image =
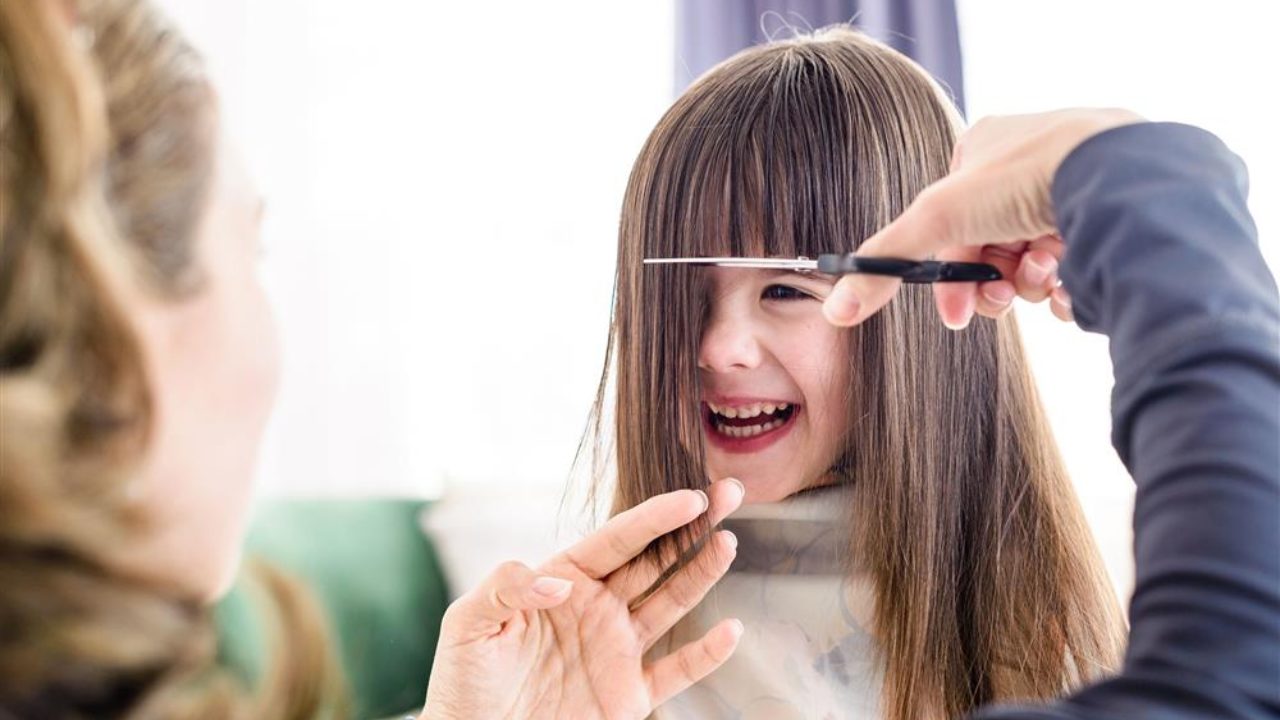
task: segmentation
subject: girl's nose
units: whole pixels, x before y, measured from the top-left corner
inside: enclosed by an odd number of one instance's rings
[[[699,368],[712,372],[729,372],[733,370],[751,369],[759,366],[762,358],[762,349],[752,321],[742,313],[723,312],[718,309],[712,311],[712,316],[704,332],[699,349]]]

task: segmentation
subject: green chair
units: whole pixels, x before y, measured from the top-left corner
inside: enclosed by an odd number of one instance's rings
[[[266,503],[256,514],[247,542],[245,555],[259,557],[307,582],[324,608],[338,644],[339,656],[349,682],[356,719],[402,716],[421,707],[449,594],[437,553],[420,528],[419,517],[430,503],[417,500],[289,500]],[[251,597],[252,576],[245,573],[216,608],[223,662],[251,683],[261,676],[267,661],[267,634]]]

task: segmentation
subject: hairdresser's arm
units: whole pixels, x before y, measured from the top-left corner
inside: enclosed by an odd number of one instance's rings
[[[1177,718],[1251,718],[1280,716],[1280,315],[1275,284],[1258,250],[1255,229],[1246,208],[1245,167],[1214,136],[1187,126],[1149,124],[1116,129],[1088,140],[1066,158],[1053,180],[1052,200],[1067,250],[1060,271],[1080,326],[1109,335],[1115,378],[1113,397],[1113,444],[1138,482],[1135,515],[1136,588],[1132,601],[1130,643],[1122,674],[1043,711],[991,711],[985,718]]]
[[[1035,170],[1050,177],[1047,217],[1066,244],[1060,273],[1080,327],[1108,335],[1114,368],[1112,442],[1136,481],[1135,529],[1136,585],[1130,608],[1131,638],[1121,674],[1041,708],[993,708],[978,714],[981,720],[1183,718],[1280,718],[1280,309],[1275,282],[1258,251],[1255,228],[1246,209],[1245,166],[1211,134],[1183,125],[1141,123],[1076,137],[1064,159]],[[999,196],[1017,173],[1002,178],[989,167],[991,196]],[[954,257],[960,244],[976,245],[978,241],[958,231],[945,254]],[[890,255],[899,244],[891,233],[873,248],[877,254]],[[965,310],[965,299],[939,297],[942,311]],[[950,211],[941,205],[924,210],[936,219]],[[987,228],[984,221],[963,220],[955,226]]]

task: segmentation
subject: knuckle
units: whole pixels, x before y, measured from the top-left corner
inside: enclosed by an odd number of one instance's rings
[[[494,575],[500,577],[511,577],[520,575],[527,571],[527,567],[521,562],[513,560],[508,560],[499,564],[495,571]]]
[[[698,597],[696,591],[692,588],[688,582],[674,581],[668,591],[671,602],[682,616],[697,603]]]
[[[681,652],[678,656],[678,665],[682,674],[689,680],[695,680],[699,677],[697,660],[707,655],[703,642],[699,641],[685,652]]]
[[[642,613],[638,613],[635,619],[635,629],[637,637],[641,643],[646,645],[652,640],[657,638],[660,633],[654,626],[651,620]]]
[[[918,208],[917,217],[923,232],[932,238],[951,238],[957,229],[953,207],[955,203],[955,194],[949,185],[944,183],[930,186],[920,193],[916,202]]]
[[[630,551],[628,545],[619,532],[607,532],[604,537],[610,552],[619,557],[626,557],[630,555]]]
[[[527,566],[518,561],[510,560],[500,563],[490,575],[491,582],[496,593],[497,588],[513,584],[518,582],[531,572]]]

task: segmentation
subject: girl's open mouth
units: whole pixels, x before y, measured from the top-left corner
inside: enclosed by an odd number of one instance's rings
[[[787,402],[760,402],[725,404],[704,402],[702,406],[704,426],[708,439],[713,445],[730,452],[743,453],[756,452],[767,447],[783,437],[792,426],[801,409],[799,405]]]

